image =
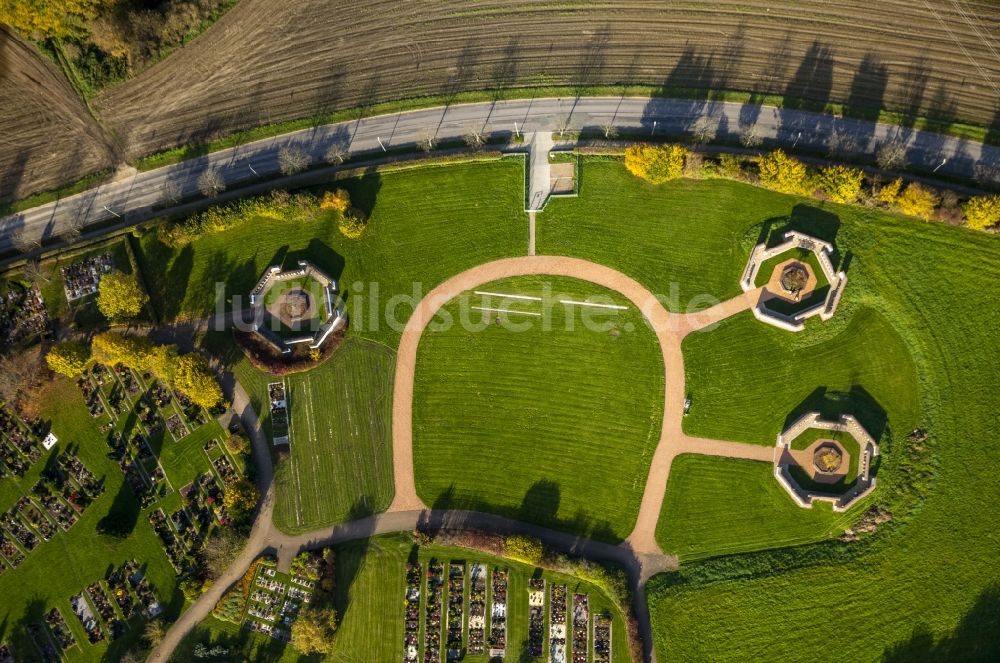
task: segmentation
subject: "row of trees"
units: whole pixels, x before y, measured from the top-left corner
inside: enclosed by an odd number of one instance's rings
[[[756,159],[756,181],[762,186],[782,193],[805,196],[818,195],[838,203],[851,204],[862,202],[886,207],[910,216],[931,220],[942,214],[961,214],[970,228],[982,230],[1000,226],[1000,196],[973,196],[958,207],[956,195],[948,191],[944,196],[934,190],[916,182],[904,183],[901,177],[885,183],[875,179],[869,180],[861,169],[838,164],[813,170],[801,161],[778,149]],[[717,164],[703,164],[703,157],[677,145],[656,145],[634,144],[625,149],[625,167],[634,175],[657,185],[684,176],[720,176],[745,180],[742,157],[722,154]],[[954,200],[944,204],[948,195]]]
[[[54,371],[72,378],[80,375],[93,360],[111,366],[121,364],[140,373],[150,372],[167,385],[185,394],[194,403],[205,408],[216,407],[223,399],[221,388],[206,358],[197,353],[180,354],[176,345],[156,344],[144,337],[130,336],[115,332],[105,332],[94,336],[89,347],[80,341],[68,341],[54,345],[45,356],[48,366]]]

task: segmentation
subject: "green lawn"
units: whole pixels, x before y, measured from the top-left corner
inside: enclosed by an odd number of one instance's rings
[[[405,590],[405,565],[412,552],[425,567],[429,559],[465,561],[468,565],[479,562],[508,569],[508,635],[507,660],[526,660],[522,654],[527,637],[527,580],[538,572],[548,581],[567,584],[569,592],[588,593],[592,613],[607,611],[613,615],[613,662],[624,663],[630,660],[622,615],[609,597],[593,585],[565,575],[539,571],[526,565],[463,549],[431,545],[414,548],[409,535],[387,535],[336,547],[337,581],[335,603],[342,620],[333,651],[323,660],[345,663],[359,661],[387,662],[403,659],[403,598]],[[218,643],[230,648],[230,656],[222,660],[287,661],[306,660],[293,649],[263,636],[243,635],[237,626],[210,617],[187,638],[171,659],[177,661],[191,660],[196,643]],[[466,655],[462,660],[471,663],[487,663],[489,657]]]
[[[813,320],[804,332],[792,333],[758,322],[748,311],[723,322],[716,329],[687,336],[684,344],[686,387],[693,401],[690,413],[684,420],[685,432],[697,436],[773,445],[777,435],[803,413],[818,409],[829,417],[852,411],[877,439],[885,423],[886,413],[893,428],[906,432],[919,424],[920,410],[917,372],[903,338],[890,324],[885,315],[872,308],[844,308],[822,333],[815,333],[823,323]]]
[[[665,553],[678,555],[683,562],[719,555],[725,555],[818,541],[841,532],[850,516],[834,513],[829,503],[819,502],[810,509],[799,508],[773,476],[773,466],[769,463],[684,454],[674,460],[656,533],[657,541]]]
[[[307,258],[337,281],[346,298],[353,332],[394,347],[416,300],[440,282],[465,269],[498,258],[527,253],[527,222],[522,211],[523,173],[519,159],[485,163],[423,168],[381,175],[377,173],[336,183],[349,190],[354,205],[370,213],[366,234],[359,240],[347,240],[339,233],[333,213],[323,213],[313,222],[276,221],[262,218],[225,232],[201,237],[180,250],[171,250],[150,233],[141,240],[141,261],[154,301],[160,302],[163,319],[205,316],[215,311],[216,283],[224,283],[227,299],[239,295],[243,302],[267,266]]]
[[[1000,255],[997,237],[879,212],[785,196],[729,181],[678,181],[655,187],[630,177],[617,161],[589,159],[582,164],[580,197],[552,201],[539,223],[539,251],[585,257],[623,270],[655,291],[678,295],[670,302],[683,309],[699,293],[722,299],[737,293],[737,281],[753,243],[792,227],[836,243],[835,266],[846,261],[849,280],[837,317],[826,323],[811,319],[803,333],[791,334],[759,323],[746,313],[687,339],[684,346],[687,378],[694,406],[684,425],[690,434],[771,445],[788,418],[812,408],[831,415],[853,410],[868,427],[882,430],[877,489],[871,500],[892,512],[893,522],[866,544],[819,543],[770,552],[689,562],[677,577],[658,577],[649,592],[660,660],[825,660],[833,650],[842,658],[909,660],[997,659],[1000,596],[995,529],[986,514],[1000,496],[992,457],[999,446],[994,395],[1000,387],[1000,350],[995,341]],[[699,555],[713,556],[733,526],[727,517],[692,541]],[[909,444],[904,435],[918,425],[931,434],[925,445]],[[714,499],[700,507],[715,513],[725,508]]]
[[[531,325],[522,330],[489,322],[468,330],[462,323],[462,297],[442,309],[456,322],[444,331],[428,327],[419,345],[414,392],[414,461],[418,493],[428,505],[486,510],[615,542],[627,536],[634,525],[651,457],[660,434],[664,385],[662,359],[656,339],[634,307],[622,312],[562,306],[557,300],[598,297],[621,306],[625,298],[595,285],[573,279],[526,277],[485,284],[480,291],[544,296],[545,302],[524,301],[503,303],[497,299],[470,294],[468,305],[540,312],[551,306],[549,318],[504,314],[514,325]],[[464,315],[474,324],[482,321],[483,312],[469,309]],[[587,328],[583,315],[591,315],[598,326]]]
[[[393,351],[376,343],[353,338],[347,340],[324,365],[305,373],[286,377],[286,393],[290,407],[290,459],[277,462],[275,479],[277,488],[274,521],[279,528],[290,533],[304,532],[384,510],[393,498],[391,427],[391,396],[395,359]]]

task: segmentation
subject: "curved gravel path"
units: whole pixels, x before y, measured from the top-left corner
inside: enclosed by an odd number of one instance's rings
[[[655,531],[665,493],[671,462],[680,453],[695,453],[771,462],[773,447],[688,437],[683,431],[684,369],[681,343],[687,334],[711,328],[722,320],[752,307],[760,291],[745,293],[704,310],[682,313],[668,312],[653,293],[632,278],[613,269],[581,259],[561,256],[529,256],[497,260],[466,270],[437,286],[420,302],[404,328],[398,349],[393,397],[393,460],[395,491],[393,502],[385,513],[298,535],[287,535],[273,526],[274,484],[269,445],[245,390],[231,375],[224,376],[223,386],[252,441],[262,499],[256,521],[243,551],[219,579],[172,626],[159,646],[150,654],[149,661],[166,661],[179,644],[211,611],[228,587],[238,581],[254,559],[265,552],[279,556],[279,566],[286,566],[300,550],[311,549],[387,533],[411,531],[420,523],[452,528],[471,528],[537,537],[550,547],[592,559],[612,561],[626,568],[633,591],[633,609],[638,619],[646,661],[655,661],[645,590],[645,580],[662,571],[677,568],[677,558],[663,553],[655,540]],[[618,546],[598,542],[543,527],[481,512],[429,510],[416,493],[412,447],[412,402],[416,357],[421,335],[439,308],[460,294],[499,279],[530,275],[574,277],[619,292],[643,313],[657,337],[663,358],[665,384],[663,417],[660,440],[653,455],[636,524],[628,539]]]

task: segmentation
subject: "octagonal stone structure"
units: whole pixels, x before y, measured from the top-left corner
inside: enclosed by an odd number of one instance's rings
[[[280,266],[271,266],[264,273],[250,294],[250,304],[254,314],[254,329],[276,349],[282,353],[289,353],[296,344],[308,344],[309,349],[320,348],[331,332],[343,325],[345,317],[342,311],[334,305],[337,283],[309,261],[297,262],[297,269],[283,271]],[[280,333],[272,327],[277,327],[284,332]],[[284,286],[289,286],[284,290],[277,290]],[[311,329],[301,329],[305,325]]]
[[[813,266],[808,261],[791,257],[774,267],[767,283],[760,288],[760,297],[751,309],[758,320],[789,331],[803,331],[805,319],[816,316],[823,320],[832,318],[839,304],[848,278],[843,271],[835,271],[831,259],[833,248],[831,244],[797,231],[785,232],[782,243],[769,248],[763,243],[757,244],[752,251],[739,283],[745,293],[758,289],[758,275],[764,263],[785,253],[804,252],[813,255],[821,273],[817,274]],[[800,269],[806,273],[805,283],[799,291],[791,292],[782,282],[782,276],[791,268]],[[769,302],[782,301],[791,305],[806,301],[802,308],[789,312],[779,311],[775,305],[767,306]],[[820,278],[830,285],[824,296],[816,301],[811,301],[811,297],[816,291]]]
[[[876,479],[872,470],[873,459],[880,453],[878,444],[853,415],[843,415],[836,421],[823,420],[818,412],[808,412],[777,436],[774,473],[777,480],[800,507],[811,508],[815,500],[832,502],[834,511],[843,512],[871,493],[876,488]],[[816,440],[804,449],[794,449],[792,442],[810,431],[818,431]],[[859,451],[856,459],[834,436],[847,436],[856,443]],[[812,485],[804,486],[793,476],[792,467],[807,476]],[[855,460],[857,464],[856,478],[848,486],[844,483]],[[834,455],[840,462],[827,465],[822,463],[825,453]],[[822,431],[830,431],[830,438],[823,436]]]

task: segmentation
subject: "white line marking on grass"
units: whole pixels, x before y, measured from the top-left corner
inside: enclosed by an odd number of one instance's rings
[[[521,311],[487,307],[479,307],[473,306],[472,309],[482,311],[504,313],[511,313],[539,317],[543,314],[540,313],[527,311]]]
[[[604,304],[589,302],[570,300],[559,300],[560,303],[567,305],[573,305],[619,310],[628,310],[627,306],[622,305]]]
[[[542,301],[541,297],[523,295],[507,294],[476,290],[474,294],[485,296],[494,296],[512,299],[534,301]]]

